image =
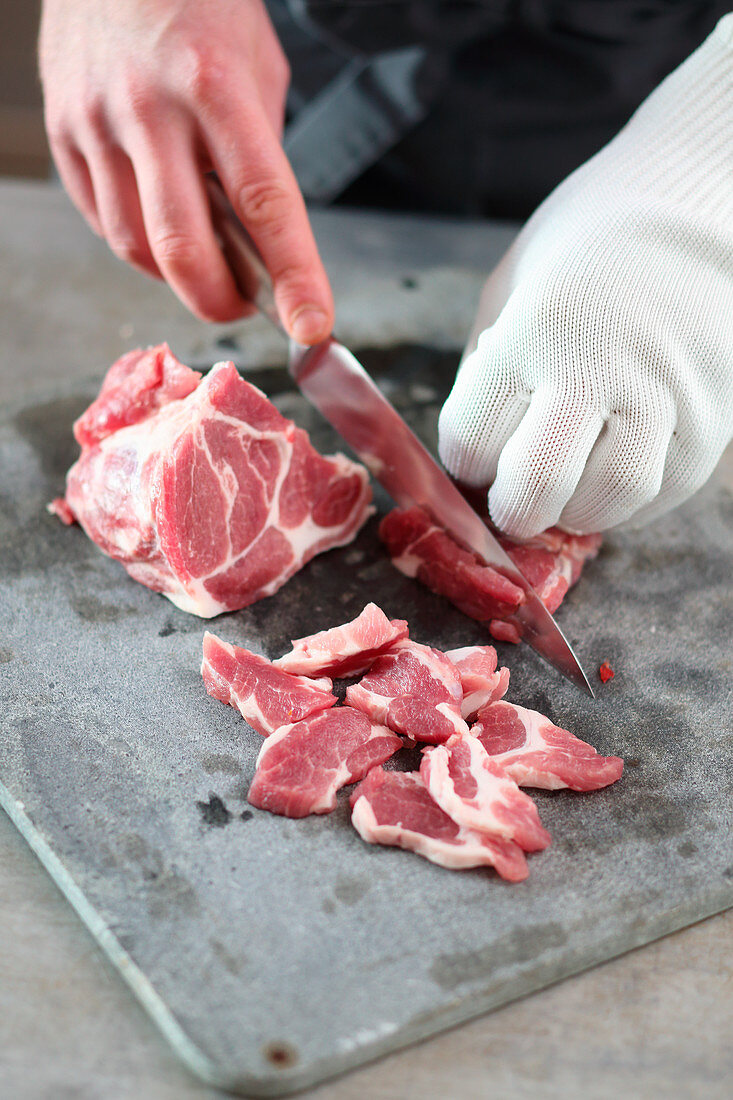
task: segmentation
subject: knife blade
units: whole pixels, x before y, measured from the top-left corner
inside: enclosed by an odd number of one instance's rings
[[[399,507],[420,506],[454,539],[524,591],[525,601],[512,617],[523,639],[545,659],[579,687],[593,696],[593,691],[568,641],[528,581],[444,471],[400,416],[351,352],[332,337],[314,347],[303,347],[291,342],[289,369],[299,388],[346,441]]]
[[[400,507],[420,506],[457,542],[522,589],[526,598],[511,618],[522,638],[543,658],[577,686],[594,697],[593,689],[565,636],[528,581],[462,494],[375,384],[353,354],[332,336],[318,345],[306,348],[290,340],[289,371],[301,391],[334,427]],[[242,295],[253,304],[285,335],[274,301],[271,278],[253,242],[235,214],[217,179],[211,175],[207,180],[213,222],[224,253]]]

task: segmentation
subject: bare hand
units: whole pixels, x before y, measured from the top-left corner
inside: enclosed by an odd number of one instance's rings
[[[209,321],[230,321],[248,312],[214,237],[203,180],[205,172],[215,169],[233,205],[257,245],[272,276],[278,306],[285,328],[303,344],[327,337],[333,322],[333,305],[328,281],[317,251],[300,191],[280,143],[290,69],[260,0],[44,0],[41,26],[40,64],[50,145],[63,183],[81,213],[117,256],[153,276],[165,279],[192,312]]]

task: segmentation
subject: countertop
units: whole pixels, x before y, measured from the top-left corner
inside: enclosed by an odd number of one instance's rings
[[[305,1094],[316,1098],[491,1097],[725,1096],[733,1071],[733,987],[729,963],[733,916],[728,912]],[[195,1081],[180,1065],[7,819],[0,820],[0,1093],[31,1099],[46,1097],[212,1097],[219,1094]],[[186,314],[169,292],[122,266],[86,229],[61,192],[45,184],[0,184],[0,380],[4,400],[22,397],[54,379],[100,373],[119,353],[136,344],[168,339],[182,359],[201,364],[233,355],[241,366],[281,361],[283,348],[260,320],[241,325],[205,326]],[[337,292],[339,335],[354,346],[416,340],[457,350],[471,322],[482,280],[513,236],[513,227],[326,211],[314,217],[316,233]]]

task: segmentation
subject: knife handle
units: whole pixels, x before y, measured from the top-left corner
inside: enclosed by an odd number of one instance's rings
[[[212,173],[206,175],[205,182],[211,208],[212,222],[223,253],[233,275],[237,288],[245,299],[256,307],[283,335],[287,335],[281,323],[275,301],[272,279],[259,252],[247,231],[236,214],[216,175]]]

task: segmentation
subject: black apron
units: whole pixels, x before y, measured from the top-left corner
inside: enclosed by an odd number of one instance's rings
[[[306,198],[313,202],[409,209],[457,215],[523,218],[574,168],[609,141],[653,88],[703,41],[730,6],[730,0],[475,0],[448,3],[412,0],[272,0],[267,5],[293,71],[284,144]]]

